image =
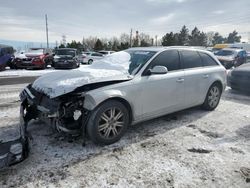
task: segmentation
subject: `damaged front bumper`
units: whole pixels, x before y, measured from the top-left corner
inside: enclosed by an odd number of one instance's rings
[[[88,119],[89,111],[83,108],[84,96],[80,93],[73,93],[65,95],[55,98],[51,99],[46,95],[33,89],[32,85],[28,85],[20,94],[20,98],[22,102],[24,117],[24,121],[28,122],[33,119],[36,120],[40,120],[51,126],[56,130],[60,132],[64,132],[73,135],[78,135],[84,133],[86,123]]]
[[[28,134],[26,129],[27,125],[23,117],[24,117],[22,111],[23,113],[23,105],[21,105],[20,112],[20,123],[18,127],[18,134],[19,134],[17,139],[5,142],[0,143],[0,169],[18,163],[22,161],[26,158],[28,157],[29,149],[29,141]]]

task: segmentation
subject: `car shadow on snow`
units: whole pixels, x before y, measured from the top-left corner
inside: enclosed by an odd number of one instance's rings
[[[231,101],[241,104],[246,104],[250,105],[250,93],[243,92],[230,89],[228,89],[223,93],[222,98],[223,99],[227,101]]]
[[[173,129],[176,129],[183,126],[187,126],[196,120],[201,118],[211,112],[204,111],[197,107],[160,117],[155,119],[143,122],[129,127],[124,137],[118,142],[108,146],[102,146],[94,145],[88,138],[84,147],[82,145],[83,141],[82,137],[69,137],[61,133],[55,133],[52,128],[39,121],[31,121],[28,129],[33,138],[31,142],[31,151],[28,159],[18,165],[11,167],[7,171],[3,172],[0,171],[0,177],[5,183],[10,184],[12,176],[16,175],[22,177],[18,185],[15,186],[25,185],[33,179],[42,178],[41,180],[47,181],[51,179],[48,172],[56,173],[57,169],[63,169],[67,167],[100,155],[110,152],[122,151],[125,148],[130,146],[135,143],[142,142],[148,138],[161,135]]]

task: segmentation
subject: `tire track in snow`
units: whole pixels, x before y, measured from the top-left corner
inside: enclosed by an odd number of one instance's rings
[[[15,86],[5,86],[7,87],[1,86],[0,89],[0,104],[7,103],[11,103],[15,102],[19,100],[19,95],[22,90],[25,86],[26,85],[19,85]]]
[[[15,122],[19,115],[19,109],[20,103],[19,98],[19,94],[21,91],[27,84],[21,84],[19,85],[12,85],[0,86],[0,116],[2,124],[7,125],[5,124],[10,125],[9,120],[5,122],[6,118],[11,119],[15,119]]]
[[[19,105],[17,106],[8,107],[0,108],[0,115],[1,123],[5,123],[6,122],[2,121],[2,118],[8,117],[10,118],[14,118],[19,117],[20,109],[19,110]]]

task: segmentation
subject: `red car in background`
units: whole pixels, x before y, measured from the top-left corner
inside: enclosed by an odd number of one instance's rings
[[[47,66],[52,64],[53,62],[53,54],[51,49],[43,48],[30,48],[27,53],[23,53],[16,55],[16,56],[12,62],[10,67],[16,69],[24,68],[27,69],[45,69]]]

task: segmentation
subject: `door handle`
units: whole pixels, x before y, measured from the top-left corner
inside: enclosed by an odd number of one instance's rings
[[[210,77],[208,76],[210,75],[207,74],[203,75],[204,80],[205,79]]]
[[[180,83],[184,82],[184,78],[180,78],[176,80],[178,81],[176,82]]]

